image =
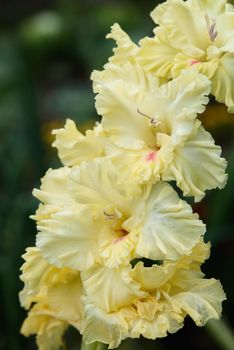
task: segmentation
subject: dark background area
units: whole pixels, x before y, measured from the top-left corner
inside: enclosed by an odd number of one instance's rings
[[[19,307],[18,292],[23,287],[18,277],[22,261],[21,256],[27,246],[34,245],[36,231],[34,223],[28,217],[35,211],[37,204],[31,193],[32,189],[39,186],[40,179],[48,168],[60,166],[56,152],[51,146],[52,141],[51,130],[63,126],[67,117],[74,119],[79,129],[83,131],[92,126],[97,117],[94,106],[94,97],[89,77],[93,69],[101,69],[111,54],[113,41],[105,40],[105,36],[114,22],[118,22],[134,41],[151,34],[154,25],[148,14],[159,1],[120,1],[88,0],[84,1],[60,0],[49,1],[43,0],[0,0],[0,193],[0,313],[1,317],[0,338],[0,350],[36,350],[34,339],[24,339],[19,333],[20,326],[27,313]],[[234,324],[234,280],[233,276],[234,264],[234,223],[233,208],[234,186],[234,115],[228,115],[224,106],[218,105],[211,101],[209,108],[201,118],[206,127],[223,149],[223,153],[229,162],[228,170],[229,180],[226,189],[210,191],[205,200],[193,207],[207,224],[206,240],[210,240],[213,246],[211,257],[202,270],[209,276],[220,279],[229,298],[224,304],[224,317],[232,328]],[[126,340],[121,346],[121,350],[127,350],[144,348],[162,350],[190,349],[213,350],[225,349],[217,345],[206,328],[198,328],[188,319],[185,328],[176,334],[155,342],[144,340],[136,341]],[[72,330],[67,335],[69,349],[79,349],[79,336]]]

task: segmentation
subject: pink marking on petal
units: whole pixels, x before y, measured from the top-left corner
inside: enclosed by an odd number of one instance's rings
[[[121,241],[122,241],[127,237],[125,236],[121,236],[123,237],[118,237],[118,238],[114,240],[114,244],[119,243]]]
[[[193,59],[195,60],[191,60],[190,65],[191,66],[195,65],[196,64],[200,63],[200,61]]]
[[[152,162],[156,160],[157,152],[155,151],[151,151],[150,153],[149,151],[145,157],[145,160],[148,162]]]

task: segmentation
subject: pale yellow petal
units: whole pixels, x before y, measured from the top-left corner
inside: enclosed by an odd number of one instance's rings
[[[190,56],[198,58],[203,56],[206,48],[209,41],[209,37],[207,29],[205,17],[200,9],[198,7],[195,12],[189,5],[189,2],[185,2],[181,0],[171,0],[162,5],[157,7],[151,14],[151,15],[155,21],[165,28],[165,30],[169,32],[170,41],[172,47],[183,50],[183,52]]]
[[[180,293],[174,296],[171,300],[173,306],[177,311],[182,310],[186,312],[194,321],[198,326],[202,326],[210,319],[219,319],[221,314],[222,306],[222,302],[226,299],[225,294],[221,285],[219,281],[212,279],[207,280],[203,279],[192,288],[184,293]]]
[[[198,218],[197,214],[193,214],[191,207],[184,201],[180,200],[177,194],[170,185],[162,182],[160,182],[155,185],[153,190],[147,201],[146,208],[145,218],[142,224],[141,233],[137,247],[137,253],[141,256],[155,260],[168,259],[177,259],[182,255],[187,255],[196,244],[205,231],[205,227],[201,221]]]
[[[107,312],[111,312],[118,311],[122,307],[126,306],[134,302],[137,298],[144,296],[146,294],[140,290],[140,285],[132,279],[131,279],[130,275],[131,266],[127,265],[128,266],[123,266],[116,269],[111,269],[103,266],[95,267],[87,271],[81,272],[81,277],[86,294],[90,299],[96,305]]]
[[[39,249],[35,247],[33,248],[29,248],[24,256],[25,262],[22,267],[22,272],[21,279],[25,284],[23,289],[20,293],[20,299],[22,306],[29,308],[32,302],[37,302],[39,301],[47,304],[50,309],[54,312],[59,319],[75,323],[78,325],[82,316],[82,309],[81,300],[82,288],[79,273],[67,268],[59,269],[49,264],[43,257]],[[66,297],[69,293],[69,298]]]
[[[148,294],[145,299],[140,299],[135,302],[135,306],[137,309],[138,318],[150,321],[153,321],[155,317],[156,313],[158,313],[164,310],[164,306],[163,303],[158,303],[154,295]]]
[[[132,338],[137,338],[141,335],[146,338],[156,340],[154,339],[166,337],[170,333],[174,333],[183,327],[183,317],[176,313],[172,311],[165,311],[163,312],[158,312],[155,316],[153,320],[140,319],[134,323],[130,332]]]
[[[86,161],[102,155],[104,154],[104,136],[101,125],[96,126],[93,130],[88,130],[85,135],[81,134],[77,129],[74,122],[72,120],[68,119],[65,124],[64,128],[55,130],[53,132],[56,136],[53,146],[57,148],[59,156],[61,160],[65,166],[74,166],[79,165],[82,161]]]
[[[95,93],[102,93],[102,88],[116,80],[120,80],[126,83],[126,84],[130,84],[140,86],[144,86],[147,91],[154,91],[159,85],[159,80],[152,74],[146,74],[144,70],[137,64],[133,64],[129,62],[124,62],[123,64],[119,65],[111,63],[106,64],[103,71],[93,71],[91,75],[91,79],[93,80],[93,88]]]
[[[39,249],[35,247],[31,247],[26,249],[26,253],[22,256],[25,261],[21,268],[22,273],[19,278],[25,283],[23,290],[20,293],[20,301],[22,306],[28,309],[33,301],[33,298],[38,294],[40,289],[40,285],[44,275],[50,266],[46,260],[42,256]]]
[[[81,296],[83,291],[82,284],[80,278],[79,273],[73,271],[73,277],[67,282],[61,283],[60,281],[53,283],[53,285],[48,288],[48,292],[46,296],[46,301],[49,306],[54,312],[57,318],[58,318],[76,326],[79,330],[83,316],[83,306],[81,300]]]
[[[174,261],[169,260],[165,260],[159,265],[155,264],[150,267],[145,267],[143,262],[138,262],[131,271],[130,276],[136,281],[140,284],[143,290],[151,292],[161,288],[168,282],[173,284],[173,285],[184,289],[187,284],[186,280],[192,280],[192,285],[197,282],[191,279],[194,277],[193,272],[199,278],[204,277],[200,270],[201,264],[209,257],[210,251],[210,243],[205,244],[202,238],[197,244],[196,244],[188,255],[181,256],[178,260]],[[182,286],[180,285],[182,280]]]
[[[131,70],[134,77],[132,81],[136,79],[138,83],[127,82],[123,80],[116,79],[106,84],[104,83],[100,92],[96,97],[96,107],[99,114],[103,116],[102,124],[108,138],[119,146],[132,149],[140,149],[146,144],[150,143],[153,144],[155,139],[153,134],[148,125],[148,120],[140,115],[139,111],[141,111],[141,106],[143,102],[150,90],[148,84],[149,79],[140,66],[134,66]],[[144,84],[142,78],[144,76]],[[138,81],[138,76],[140,77]]]
[[[210,256],[210,252],[211,246],[210,242],[206,243],[202,240],[204,239],[202,237],[199,242],[194,246],[190,254],[186,256],[182,256],[177,262],[179,266],[189,266],[189,268],[194,269],[200,268],[201,264],[203,264]]]
[[[72,211],[71,209],[63,210],[51,216],[51,218],[47,220],[41,220],[38,224],[39,233],[38,233],[36,242],[43,255],[50,263],[60,267],[66,266],[76,270],[82,270],[91,267],[94,263],[98,261],[98,253],[96,248],[97,244],[97,235],[98,225],[96,221],[95,223],[90,212],[84,208],[83,212],[76,208]]]
[[[206,190],[212,189],[217,187],[221,189],[226,185],[227,177],[225,171],[227,163],[224,158],[221,158],[221,148],[215,144],[211,135],[201,126],[198,123],[193,133],[184,143],[184,144],[175,148],[174,155],[174,159],[162,176],[164,181],[176,180],[178,186],[183,192],[185,196],[194,196],[196,201],[200,201],[204,196]]]
[[[83,328],[81,332],[83,336],[85,342],[89,344],[97,341],[109,345],[108,348],[111,349],[118,347],[122,340],[128,337],[128,333],[129,321],[133,316],[134,312],[131,308],[121,309],[117,312],[108,313],[103,310],[92,303],[89,299],[85,298],[84,300],[85,310],[85,315],[84,319]]]
[[[139,43],[140,47],[140,50],[137,56],[136,61],[149,72],[153,72],[156,76],[169,79],[171,76],[171,70],[173,67],[174,62],[174,58],[178,52],[178,49],[174,48],[171,44],[169,40],[166,32],[160,28],[157,28],[157,30],[155,33],[155,37],[151,38],[147,37],[143,38]]]
[[[121,179],[121,175],[115,168],[112,162],[108,159],[104,158],[100,158],[93,161],[83,163],[78,167],[73,169],[71,173],[69,186],[71,191],[76,199],[78,203],[89,205],[95,205],[97,210],[101,212],[102,216],[104,216],[104,211],[110,207],[110,210],[115,208],[126,213],[129,212],[129,202],[134,196],[140,192],[140,187],[136,185],[122,182]]]
[[[57,318],[53,312],[45,306],[38,304],[33,307],[28,316],[24,322],[21,329],[21,333],[25,336],[29,336],[35,334],[36,334],[36,339],[39,350],[58,350],[59,346],[63,346],[63,340],[62,338],[65,332],[68,327],[67,323]]]
[[[194,65],[196,68],[200,73],[205,75],[208,79],[212,79],[218,67],[219,63],[219,57],[211,57],[208,61],[204,61],[194,60],[194,58],[188,56],[182,53],[180,53],[175,56],[174,61],[173,68],[172,66],[171,73],[172,77],[178,77],[184,69],[194,69]]]
[[[145,267],[143,263],[144,262],[138,262],[135,266],[131,272],[131,274],[132,278],[140,284],[142,289],[147,291],[151,291],[155,290],[159,288],[169,280],[173,275],[176,269],[176,264],[172,262],[165,265],[166,266],[154,264],[153,266],[149,267]]]
[[[180,76],[163,85],[157,89],[156,94],[148,97],[143,103],[142,108],[145,114],[151,116],[160,122],[159,128],[159,132],[170,135],[174,144],[180,143],[193,130],[195,117],[199,113],[204,113],[205,107],[209,100],[207,96],[210,92],[210,80],[195,69],[188,69],[181,72]]]
[[[216,29],[218,33],[215,43],[220,49],[221,51],[225,52],[234,53],[234,37],[233,39],[234,33],[234,13],[232,12],[227,12],[217,16],[216,21]]]
[[[33,190],[33,195],[45,204],[52,205],[56,207],[60,207],[67,203],[72,202],[72,198],[68,190],[67,184],[67,180],[70,173],[70,169],[65,167],[53,170],[49,169],[43,179],[42,177],[40,190],[36,189]]]
[[[234,113],[234,53],[227,53],[223,55],[224,56],[220,59],[220,63],[215,75],[212,80],[212,93],[215,97],[218,102],[224,103],[227,105],[229,113]]]
[[[195,8],[198,7],[199,7],[202,11],[210,16],[216,16],[226,11],[227,1],[228,0],[192,0],[188,1],[190,6]]]
[[[117,44],[117,47],[113,49],[114,53],[114,55],[113,56],[109,58],[109,61],[114,63],[117,64],[121,64],[125,62],[127,61],[125,60],[133,60],[139,49],[137,45],[133,43],[128,35],[123,31],[119,25],[119,24],[115,23],[111,28],[111,33],[106,36],[108,37],[106,38],[115,40]]]

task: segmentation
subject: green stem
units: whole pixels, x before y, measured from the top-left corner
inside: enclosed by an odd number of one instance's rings
[[[107,349],[107,345],[99,342],[95,342],[90,344],[86,344],[83,340],[83,337],[82,339],[81,346],[81,350],[105,350]]]
[[[219,344],[221,349],[224,350],[234,350],[234,336],[228,324],[227,324],[223,319],[218,321],[214,320],[211,320],[207,323],[206,328],[209,333],[214,340],[215,340],[217,344]]]

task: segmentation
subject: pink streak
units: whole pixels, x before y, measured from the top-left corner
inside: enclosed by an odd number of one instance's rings
[[[148,162],[152,162],[156,160],[157,153],[156,151],[152,151],[146,154],[148,155],[145,156],[145,160]]]
[[[190,65],[191,66],[195,65],[196,64],[200,63],[200,61],[193,59],[195,60],[191,60]]]
[[[123,237],[120,237],[114,240],[114,244],[118,243],[126,238],[126,236],[121,236]]]

